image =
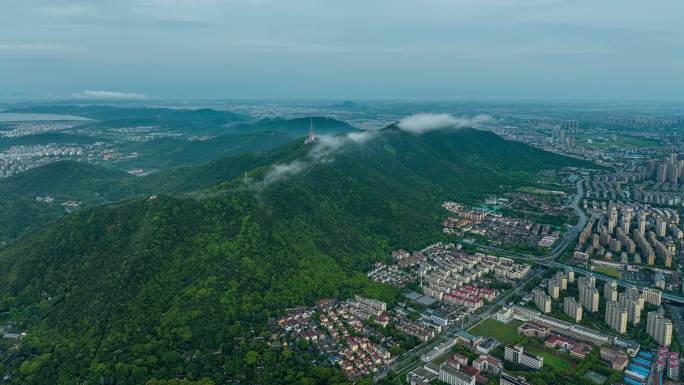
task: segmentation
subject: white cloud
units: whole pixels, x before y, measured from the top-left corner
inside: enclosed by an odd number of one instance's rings
[[[139,93],[128,93],[112,91],[105,91],[101,90],[95,91],[89,90],[74,94],[73,97],[80,99],[103,100],[143,100],[147,99],[147,95]]]
[[[319,136],[305,157],[286,163],[276,164],[270,167],[261,180],[248,180],[248,187],[255,191],[260,192],[274,183],[283,181],[308,171],[317,165],[333,162],[338,155],[352,146],[362,145],[381,135],[386,135],[390,131],[368,131],[353,132],[343,135],[327,135]],[[434,114],[422,113],[409,116],[401,120],[398,125],[401,130],[418,135],[434,130],[458,129],[468,127],[476,127],[482,123],[492,120],[489,115],[478,115],[472,118],[461,117],[457,118],[449,114]]]
[[[333,162],[336,156],[350,146],[355,145],[361,145],[366,143],[379,135],[378,131],[363,131],[350,133],[343,135],[327,135],[319,136],[312,146],[308,153],[304,158],[295,160],[288,163],[276,164],[271,167],[260,181],[250,181],[249,186],[252,190],[259,192],[274,183],[282,181],[296,175],[301,174],[320,164]]]
[[[449,114],[419,113],[404,118],[399,121],[398,126],[400,129],[418,135],[435,130],[456,129],[468,127],[475,127],[492,119],[489,115],[478,115],[472,118],[464,117],[457,118]]]
[[[32,52],[73,52],[82,51],[85,49],[81,46],[67,45],[39,42],[34,43],[26,43],[6,44],[0,43],[0,51]]]
[[[86,5],[78,4],[65,4],[63,5],[47,5],[39,7],[38,6],[36,10],[42,14],[51,17],[56,17],[60,18],[65,17],[71,17],[87,15],[91,13],[91,7]]]

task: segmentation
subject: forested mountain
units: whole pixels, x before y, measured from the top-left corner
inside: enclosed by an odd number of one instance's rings
[[[244,120],[246,117],[227,111],[221,111],[207,108],[197,109],[161,108],[139,107],[120,107],[108,105],[42,105],[9,109],[3,112],[18,113],[28,113],[51,114],[79,116],[90,119],[104,121],[117,121],[122,122],[127,120],[140,121],[147,123],[179,122],[184,121],[196,124],[219,123],[226,123]]]
[[[191,195],[147,197],[82,210],[38,230],[0,251],[0,311],[7,312],[27,334],[18,353],[6,363],[13,373],[9,381],[16,384],[158,384],[175,383],[177,377],[214,384],[237,378],[243,383],[252,383],[256,375],[255,361],[242,358],[246,349],[258,351],[274,363],[271,383],[337,383],[345,380],[326,369],[310,369],[308,361],[291,356],[287,350],[268,348],[264,341],[237,339],[247,336],[267,336],[266,320],[288,306],[308,304],[319,298],[360,293],[391,300],[395,291],[368,281],[363,273],[373,261],[382,260],[393,247],[419,247],[438,238],[441,199],[473,200],[530,182],[538,170],[579,164],[574,160],[503,140],[492,133],[467,129],[453,132],[434,132],[418,136],[391,127],[362,144],[351,142],[328,151],[324,159],[316,149],[298,142],[273,151],[220,159],[176,175],[179,180],[200,175],[199,171],[228,169],[223,182]],[[280,179],[267,179],[277,170],[296,168],[301,172],[291,172]],[[272,164],[290,165],[273,169]]]
[[[42,134],[14,137],[0,137],[0,148],[8,148],[13,146],[32,145],[48,143],[59,144],[92,144],[98,141],[106,141],[101,138],[97,138],[85,135],[79,135],[64,133],[42,133]]]
[[[112,190],[113,184],[125,185],[127,181],[131,181],[136,178],[124,172],[83,162],[69,161],[60,161],[25,171],[5,179],[0,180],[0,191],[29,197],[44,196],[50,196],[58,200],[93,200],[98,201],[109,200],[113,197],[121,196],[122,192]]]
[[[267,118],[251,123],[239,123],[228,127],[230,133],[246,133],[264,131],[279,132],[294,136],[305,136],[309,131],[312,124],[317,134],[332,134],[347,133],[359,130],[345,122],[327,117],[314,117],[310,118],[306,118],[285,119],[281,118]]]
[[[290,142],[295,136],[282,132],[274,132],[262,131],[245,134],[233,135],[223,135],[204,140],[187,140],[171,138],[164,138],[143,142],[133,142],[120,146],[119,149],[128,153],[136,152],[140,154],[138,157],[121,161],[116,163],[116,167],[138,167],[167,169],[167,168],[206,162],[224,155],[245,153],[272,149]]]

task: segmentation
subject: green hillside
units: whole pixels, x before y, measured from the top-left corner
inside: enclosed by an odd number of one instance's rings
[[[38,202],[33,198],[26,197],[13,194],[0,192],[0,244],[7,242],[38,228],[53,220],[57,219],[65,214],[65,209],[60,206]]]
[[[396,292],[369,282],[363,272],[374,261],[384,258],[393,247],[419,247],[439,237],[440,199],[472,200],[524,184],[529,185],[535,173],[545,168],[574,165],[578,162],[505,140],[491,133],[471,130],[415,136],[389,128],[386,133],[362,146],[343,148],[330,159],[257,192],[247,187],[232,157],[209,162],[214,170],[234,167],[224,182],[198,194],[138,199],[82,210],[17,241],[0,252],[0,311],[10,315],[26,333],[20,353],[11,354],[6,364],[12,374],[10,384],[106,384],[175,383],[177,377],[218,384],[235,378],[246,384],[255,382],[257,367],[244,356],[249,350],[269,357],[272,384],[345,382],[333,373],[310,368],[307,360],[290,356],[286,350],[272,349],[254,336],[268,336],[266,321],[286,307],[311,303],[319,298],[360,293],[391,300]],[[300,141],[268,153],[250,154],[254,169],[247,174],[257,180],[271,169],[269,165],[302,158],[310,149]],[[194,168],[187,168],[186,176],[191,179]]]
[[[292,136],[284,133],[272,132],[257,132],[243,135],[224,135],[204,140],[187,140],[168,138],[157,139],[145,142],[132,142],[119,147],[123,151],[129,153],[136,152],[140,154],[137,158],[129,159],[117,163],[116,167],[167,168],[206,162],[228,154],[236,154],[268,150],[285,144],[292,140]]]
[[[309,131],[312,122],[317,134],[336,134],[353,132],[359,130],[345,122],[331,118],[325,117],[314,117],[310,118],[306,118],[284,119],[283,118],[263,119],[256,122],[235,124],[228,127],[228,133],[246,133],[263,131],[278,132],[285,133],[292,136],[306,136]]]
[[[37,145],[49,143],[58,144],[92,144],[99,141],[103,142],[108,140],[84,135],[67,134],[59,132],[61,133],[44,133],[40,134],[16,137],[0,137],[0,148],[8,148],[12,146],[29,145]]]
[[[83,162],[71,161],[59,161],[29,170],[11,177],[0,180],[0,192],[5,192],[32,198],[39,196],[50,196],[58,200],[73,200],[106,201],[122,197],[129,193],[126,189],[126,184],[136,178],[124,172]]]
[[[148,108],[150,107],[120,107],[108,105],[42,105],[36,106],[24,107],[6,110],[5,112],[22,113],[36,113],[66,115],[78,116],[101,121],[122,121],[132,119],[136,119],[145,120],[149,122],[188,121],[199,124],[210,123],[223,123],[239,121],[246,118],[242,116],[228,111],[220,111],[206,108],[200,109]]]

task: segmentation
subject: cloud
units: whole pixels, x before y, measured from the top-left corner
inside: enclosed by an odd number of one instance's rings
[[[44,15],[51,17],[70,17],[86,15],[90,13],[91,7],[86,5],[78,4],[67,4],[63,5],[47,5],[35,8],[37,11]]]
[[[470,127],[476,127],[493,119],[488,115],[478,115],[472,118],[464,117],[457,118],[449,114],[419,113],[404,118],[399,121],[398,126],[400,129],[418,135],[435,130],[456,129]]]
[[[105,91],[101,90],[95,91],[90,90],[75,94],[72,96],[79,99],[102,100],[108,100],[112,101],[119,100],[143,100],[147,99],[147,95],[139,93],[128,93],[112,91]]]
[[[259,192],[273,184],[308,171],[317,165],[333,162],[337,156],[347,149],[355,145],[362,145],[381,135],[386,135],[392,131],[376,130],[367,130],[365,131],[349,133],[344,135],[325,135],[318,137],[306,155],[302,158],[286,163],[276,164],[270,167],[261,180],[248,179],[247,184],[250,189]],[[472,118],[462,117],[456,118],[449,114],[438,114],[422,113],[409,116],[401,120],[398,125],[401,130],[418,135],[434,130],[458,129],[468,127],[476,127],[482,123],[492,120],[489,115],[478,115]]]
[[[73,52],[82,51],[85,49],[81,46],[77,46],[57,44],[40,42],[34,43],[26,43],[6,44],[0,43],[0,51],[32,52]]]
[[[260,181],[248,180],[249,189],[259,192],[271,185],[307,171],[319,164],[329,163],[334,161],[336,156],[343,152],[346,149],[354,145],[361,145],[366,143],[379,135],[379,131],[360,131],[337,136],[327,135],[319,136],[305,157],[286,163],[276,164],[271,167]]]

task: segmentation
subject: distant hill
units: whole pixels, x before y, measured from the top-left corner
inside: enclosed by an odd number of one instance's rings
[[[119,121],[131,119],[162,122],[167,121],[191,121],[195,123],[223,123],[239,121],[245,119],[245,117],[228,111],[221,111],[207,108],[197,109],[156,108],[140,107],[122,107],[107,105],[44,105],[9,109],[3,112],[24,113],[35,113],[69,115],[78,116],[96,120],[107,121]]]
[[[71,161],[59,161],[29,170],[4,179],[0,179],[0,191],[32,198],[36,196],[50,196],[60,200],[83,200],[106,201],[114,197],[122,197],[128,193],[118,189],[125,189],[126,181],[131,181],[136,178],[124,172],[83,162]],[[119,186],[117,190],[113,188],[115,184]]]
[[[0,137],[0,148],[8,148],[12,146],[45,144],[49,143],[60,144],[92,144],[99,141],[102,142],[107,142],[108,140],[90,136],[64,133],[59,132],[57,133],[46,133],[16,137]]]
[[[48,204],[37,201],[33,198],[7,193],[0,193],[0,243],[10,241],[43,226],[47,223],[64,215],[65,209],[58,205]]]
[[[82,122],[79,127],[86,127],[92,131],[131,127],[148,126],[153,126],[160,130],[170,131],[174,133],[181,133],[186,136],[210,136],[224,134],[227,125],[250,120],[251,118],[231,112],[204,108],[198,109],[157,108],[137,107],[128,107],[105,105],[49,105],[45,106],[34,106],[11,109],[4,112],[29,113],[63,114],[83,117],[95,120]]]
[[[186,140],[170,138],[164,138],[143,142],[134,142],[119,146],[120,150],[129,153],[136,152],[140,154],[137,158],[127,159],[116,164],[117,167],[166,168],[199,163],[209,161],[226,155],[268,150],[282,145],[291,141],[293,137],[281,132],[257,132],[241,135],[223,135],[205,140]]]
[[[354,102],[347,100],[343,101],[343,102],[332,105],[333,108],[348,109],[357,109],[363,107],[358,104]]]
[[[255,383],[258,374],[241,359],[235,364],[231,357],[243,358],[246,348],[269,352],[270,384],[292,383],[296,372],[302,383],[316,383],[317,371],[312,371],[307,361],[292,358],[282,350],[269,350],[264,342],[251,344],[244,339],[253,327],[256,336],[271,336],[266,326],[268,319],[287,307],[312,303],[319,298],[348,296],[357,292],[391,301],[397,292],[367,280],[363,272],[375,261],[383,259],[393,247],[419,247],[440,238],[441,199],[473,200],[532,183],[540,170],[588,163],[555,155],[481,131],[432,132],[418,137],[392,128],[365,144],[345,146],[322,162],[305,167],[311,147],[297,141],[269,152],[235,155],[186,169],[154,181],[200,186],[193,178],[222,174],[223,182],[190,195],[145,197],[79,211],[24,237],[0,252],[0,312],[10,312],[26,334],[20,351],[8,360],[9,384],[90,383],[141,384],[147,381],[210,378],[213,384],[239,379],[241,383]],[[280,170],[303,169],[258,191],[245,187],[273,172],[273,164],[281,164]],[[338,383],[327,373],[322,382]]]
[[[317,134],[336,134],[353,132],[359,130],[345,122],[331,118],[325,117],[314,117],[310,118],[306,118],[284,119],[280,118],[268,119],[262,119],[256,122],[233,125],[227,128],[229,133],[246,133],[262,131],[279,132],[285,133],[292,136],[302,137],[307,135],[309,131],[311,123],[313,123],[314,129]]]

